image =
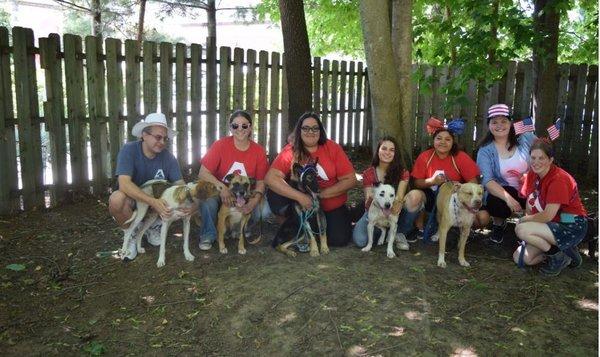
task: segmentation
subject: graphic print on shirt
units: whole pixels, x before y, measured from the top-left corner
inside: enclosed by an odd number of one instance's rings
[[[318,177],[324,181],[329,181],[329,179],[325,171],[321,165],[317,163],[316,167],[317,169]]]
[[[155,179],[165,180],[166,178],[164,173],[162,169],[160,169],[158,170],[157,171],[155,175],[154,178]]]
[[[220,180],[225,181],[225,177],[230,174],[235,174],[239,175],[248,176],[247,172],[245,168],[244,164],[236,161],[231,166],[227,172],[223,177],[223,178]]]
[[[528,203],[532,208],[536,210],[531,213],[536,213],[544,211],[544,208],[543,208],[539,199],[539,194],[536,190],[529,195],[528,199]]]

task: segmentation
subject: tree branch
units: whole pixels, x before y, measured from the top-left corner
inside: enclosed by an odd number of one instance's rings
[[[52,0],[62,6],[68,7],[70,8],[88,12],[91,13],[93,12],[92,9],[81,6],[69,1],[61,0]]]

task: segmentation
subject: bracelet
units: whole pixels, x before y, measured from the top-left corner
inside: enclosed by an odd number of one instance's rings
[[[260,191],[254,191],[254,196],[257,196],[255,195],[260,194],[262,196],[264,196],[264,193]]]

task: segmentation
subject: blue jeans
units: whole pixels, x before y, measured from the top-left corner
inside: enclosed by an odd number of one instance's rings
[[[366,246],[368,241],[368,232],[367,228],[368,224],[368,211],[364,213],[364,214],[355,225],[352,236],[354,242],[357,247],[362,248]],[[407,234],[412,230],[414,223],[420,212],[420,210],[413,212],[408,211],[406,208],[403,208],[398,220],[397,233],[402,233]],[[375,227],[373,235],[374,245],[377,241],[382,231],[379,228]]]
[[[216,241],[217,235],[217,227],[216,229],[218,211],[222,202],[219,197],[212,197],[200,203],[199,211],[202,221],[200,228],[199,238],[201,243],[207,242],[212,243]],[[251,229],[261,218],[264,220],[272,214],[266,199],[263,199],[255,208],[252,212],[247,229]]]

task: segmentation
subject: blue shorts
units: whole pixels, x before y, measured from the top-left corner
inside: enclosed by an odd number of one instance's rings
[[[582,216],[576,216],[573,223],[548,222],[547,224],[554,236],[557,243],[558,248],[563,251],[577,245],[585,238],[587,231],[587,219]]]

